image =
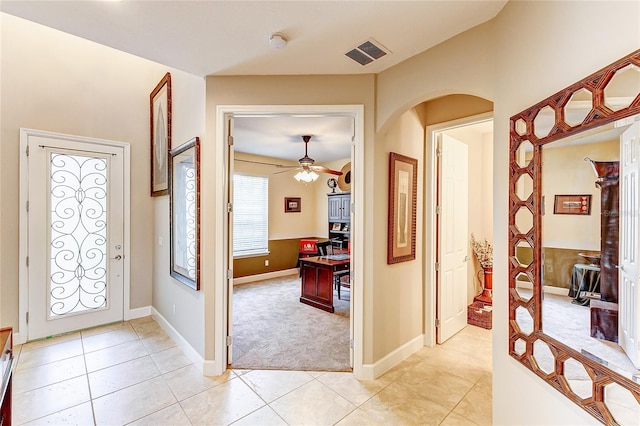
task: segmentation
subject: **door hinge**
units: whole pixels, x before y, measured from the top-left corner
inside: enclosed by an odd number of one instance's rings
[[[27,255],[26,260],[26,267],[29,267],[29,258]]]
[[[232,279],[233,277],[233,273],[232,269],[228,269],[227,272],[227,279]]]
[[[29,145],[27,145],[26,148],[25,153],[28,158],[29,155]]]
[[[232,135],[228,135],[228,146],[233,146],[234,144],[234,137]]]
[[[441,325],[440,319],[436,319],[435,321],[435,325],[436,327],[440,327]]]
[[[226,336],[226,346],[231,346],[232,344],[232,336]]]
[[[441,210],[441,206],[436,206],[435,212],[437,213],[435,214],[441,214],[442,208]]]
[[[26,201],[26,211],[29,212],[29,201]]]
[[[438,271],[440,270],[440,264],[441,263],[437,262],[435,264],[435,270]]]
[[[349,346],[352,350],[354,346],[353,339],[350,339],[349,344]]]
[[[351,203],[350,205],[350,209],[351,213],[355,213],[355,203]]]
[[[28,325],[29,321],[29,312],[27,312],[26,315],[26,322]]]
[[[436,155],[437,157],[441,157],[442,155],[442,150],[441,148],[437,148],[436,151]]]
[[[351,272],[350,270],[349,276],[351,281],[353,282],[355,279],[355,274],[353,270]]]
[[[227,203],[227,211],[228,213],[232,213],[233,211],[233,204],[231,203]]]

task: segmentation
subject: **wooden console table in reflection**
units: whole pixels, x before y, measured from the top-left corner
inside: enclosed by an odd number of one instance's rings
[[[11,425],[12,423],[12,379],[13,361],[12,328],[5,328],[0,330],[0,348],[2,348],[2,352],[0,355],[0,371],[2,379],[1,390],[2,388],[2,398],[0,404],[0,426]]]
[[[350,256],[347,254],[338,254],[334,255],[310,257],[301,259],[301,293],[300,302],[307,304],[332,313],[334,312],[333,299],[333,295],[334,277],[342,272],[348,272],[350,268]]]

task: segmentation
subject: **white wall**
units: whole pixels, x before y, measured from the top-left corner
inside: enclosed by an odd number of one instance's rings
[[[422,121],[414,108],[403,114],[385,131],[376,135],[374,172],[373,177],[375,211],[373,234],[366,236],[366,245],[373,245],[373,266],[375,273],[371,280],[373,292],[372,302],[374,311],[385,314],[375,315],[373,319],[374,339],[374,361],[378,362],[395,350],[422,335],[423,297],[423,269],[422,265],[423,251],[423,199],[425,130]],[[387,265],[389,162],[390,151],[418,159],[417,194],[416,255],[414,260]]]
[[[149,94],[167,71],[172,72],[173,106],[173,136],[174,146],[204,132],[204,79],[194,76],[6,14],[2,14],[1,38],[2,66],[1,85],[2,95],[0,100],[2,125],[0,155],[3,161],[0,185],[1,223],[2,235],[0,247],[2,309],[0,325],[18,327],[18,189],[19,131],[21,127],[125,142],[131,144],[131,308],[144,308],[154,304],[172,322],[165,300],[173,300],[179,308],[186,299],[182,318],[173,324],[196,348],[202,347],[202,304],[175,281],[169,279],[168,246],[168,197],[150,198],[149,193]],[[156,250],[159,236],[165,241],[162,249]]]
[[[545,213],[542,219],[543,241],[543,247],[548,247],[600,251],[601,247],[601,191],[595,184],[596,176],[590,163],[583,161],[587,157],[601,161],[615,161],[620,159],[620,145],[619,140],[605,142],[575,145],[552,149],[553,143],[545,146],[543,150],[542,183],[541,188],[545,201]],[[589,215],[570,215],[554,214],[554,205],[555,195],[565,195],[588,194],[592,196],[591,203],[591,211]]]
[[[493,362],[494,367],[493,400],[494,425],[528,424],[553,425],[597,424],[596,420],[533,374],[508,355],[508,323],[507,261],[508,185],[509,117],[596,71],[640,47],[640,2],[596,2],[530,2],[509,2],[495,20],[496,30],[494,45],[496,50],[495,77],[494,208],[494,235],[496,262],[494,269],[494,295],[499,304],[494,305]]]
[[[603,2],[519,1],[508,3],[495,20],[479,26],[439,45],[378,75],[376,125],[378,130],[391,126],[400,115],[417,103],[450,93],[473,94],[494,101],[493,194],[493,238],[495,246],[494,282],[493,373],[494,425],[532,424],[597,424],[596,420],[544,382],[508,355],[508,289],[507,282],[509,117],[640,47],[640,2]],[[384,207],[376,199],[375,210]]]

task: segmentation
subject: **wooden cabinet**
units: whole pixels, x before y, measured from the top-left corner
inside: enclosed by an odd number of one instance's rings
[[[8,425],[12,425],[12,379],[13,361],[12,330],[10,327],[5,329],[0,329],[0,347],[2,348],[2,352],[0,355],[0,371],[2,379],[1,390],[2,388],[2,399],[0,403],[0,426]]]
[[[335,194],[328,194],[328,222],[329,239],[333,241],[334,245],[346,248],[349,239],[351,227],[350,220],[350,208],[351,204],[350,197],[350,193],[339,193]]]

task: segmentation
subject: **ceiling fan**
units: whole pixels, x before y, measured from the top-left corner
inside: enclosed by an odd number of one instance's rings
[[[271,165],[279,168],[288,169],[296,169],[300,171],[293,177],[299,181],[309,182],[314,181],[318,178],[318,174],[316,172],[336,175],[340,176],[344,173],[341,171],[333,170],[323,166],[315,165],[314,166],[315,160],[308,156],[308,144],[312,136],[310,135],[303,135],[302,138],[305,144],[305,155],[298,160],[298,166],[287,166],[280,164],[262,162],[247,160],[237,160],[240,161],[260,164]],[[276,173],[283,173],[290,170],[284,170]]]

